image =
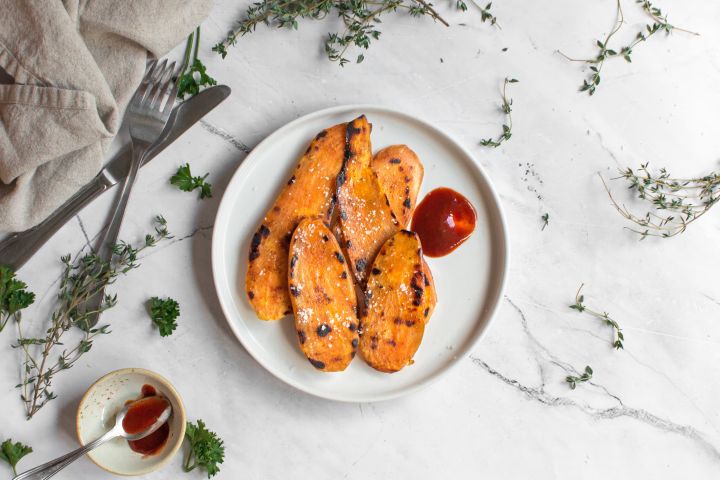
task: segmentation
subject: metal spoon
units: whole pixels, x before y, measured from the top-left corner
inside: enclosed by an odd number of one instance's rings
[[[125,406],[115,417],[115,426],[101,437],[70,453],[15,476],[13,480],[44,480],[51,477],[71,463],[91,450],[117,437],[122,437],[128,440],[138,440],[147,436],[153,433],[161,427],[169,418],[172,412],[172,407],[168,401],[166,407],[156,421],[147,429],[139,433],[131,435],[126,432],[123,427],[123,421],[130,407],[138,402],[134,402]]]

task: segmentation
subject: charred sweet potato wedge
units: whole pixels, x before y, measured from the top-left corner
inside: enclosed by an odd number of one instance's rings
[[[423,259],[422,265],[425,278],[425,285],[426,287],[424,295],[424,309],[423,314],[425,322],[428,323],[437,303],[437,295],[433,277],[429,266],[425,260]]]
[[[355,356],[358,346],[358,327],[356,295],[349,269],[338,243],[330,230],[321,219],[304,219],[298,226],[293,233],[289,249],[288,272],[288,288],[295,318],[295,325],[301,350],[316,369],[328,372],[343,371]]]
[[[366,283],[372,262],[383,243],[400,229],[399,225],[392,211],[387,197],[381,188],[377,176],[370,167],[372,158],[370,137],[371,127],[364,115],[347,124],[345,156],[342,168],[337,177],[337,193],[339,222],[345,249],[346,249],[354,276],[358,284],[363,288]]]
[[[288,251],[292,233],[303,218],[319,218],[325,221],[330,221],[335,204],[336,178],[342,167],[346,142],[346,124],[341,124],[322,131],[317,135],[299,161],[295,169],[252,238],[250,247],[248,268],[246,276],[246,294],[258,317],[263,320],[277,320],[290,313],[292,308],[288,288]]]
[[[421,343],[425,327],[424,311],[426,307],[425,296],[426,289],[422,263],[423,259],[419,237],[413,232],[401,230],[385,242],[372,266],[365,293],[366,310],[361,321],[360,350],[365,361],[373,368],[382,372],[396,372],[413,362],[413,358]]]
[[[424,168],[415,152],[405,145],[392,145],[377,152],[371,163],[371,168],[376,174],[382,190],[386,195],[395,216],[401,226],[407,227],[412,217],[424,175]],[[423,259],[423,270],[426,280],[425,307],[424,314],[426,323],[430,318],[438,301],[432,273],[427,263]]]
[[[411,220],[424,174],[424,168],[415,152],[405,145],[392,145],[377,152],[370,166],[377,176],[380,184],[389,201],[392,210],[401,227],[406,228]]]

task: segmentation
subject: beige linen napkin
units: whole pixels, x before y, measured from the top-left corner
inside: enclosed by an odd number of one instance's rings
[[[103,154],[120,127],[123,112],[143,76],[148,52],[158,58],[180,42],[208,14],[213,0],[0,0],[0,66],[14,79],[12,84],[0,85],[0,231],[20,231],[39,223],[97,174],[103,164]]]

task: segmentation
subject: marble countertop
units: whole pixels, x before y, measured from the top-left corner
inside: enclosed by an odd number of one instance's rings
[[[586,74],[581,65],[564,60],[555,50],[583,57],[594,53],[593,41],[612,28],[615,2],[534,2],[507,0],[492,5],[501,29],[483,24],[473,6],[464,14],[441,7],[451,27],[400,15],[384,20],[382,37],[366,54],[364,64],[340,67],[325,60],[321,45],[324,33],[337,27],[334,19],[321,23],[302,22],[298,31],[273,31],[263,28],[241,40],[224,61],[208,50],[243,12],[245,2],[219,1],[203,26],[203,58],[214,77],[233,88],[233,95],[144,169],[136,185],[121,236],[129,240],[141,238],[155,213],[165,214],[175,238],[145,254],[141,267],[116,282],[119,305],[104,316],[114,331],[54,384],[58,397],[27,423],[16,391],[18,352],[10,347],[11,333],[0,334],[0,403],[3,408],[0,435],[31,444],[35,452],[20,463],[30,467],[76,447],[74,417],[79,397],[95,379],[112,370],[132,366],[152,368],[170,379],[182,394],[191,419],[201,418],[226,441],[226,460],[217,478],[269,479],[506,478],[564,479],[627,478],[710,478],[720,473],[720,286],[716,277],[720,234],[716,212],[711,212],[679,238],[639,242],[610,204],[596,173],[611,177],[618,168],[648,161],[684,177],[717,170],[720,147],[717,118],[720,72],[720,3],[697,0],[661,2],[672,22],[702,33],[699,37],[678,33],[637,46],[632,63],[608,62],[594,98],[576,91]],[[408,111],[447,130],[474,153],[497,187],[509,226],[511,254],[508,288],[489,334],[455,370],[430,387],[409,397],[381,403],[342,404],[311,397],[276,380],[247,354],[228,328],[214,292],[210,262],[210,246],[216,209],[229,178],[253,146],[286,122],[321,108],[350,103],[373,103]],[[60,255],[77,251],[98,234],[113,195],[107,194],[72,219],[19,274],[39,296],[26,318],[46,311],[57,289]],[[172,337],[162,339],[151,327],[143,303],[152,295],[171,295],[182,303],[180,326]],[[520,79],[509,95],[514,99],[514,138],[496,150],[479,147],[478,141],[500,131],[499,90],[505,75]],[[568,309],[578,287],[584,281],[587,304],[609,311],[625,330],[625,351],[614,351],[608,344],[610,330],[598,320]],[[209,170],[215,197],[204,201],[174,189],[167,178],[185,161],[200,173]],[[91,479],[112,478],[84,458],[56,478]],[[149,479],[204,478],[201,473],[182,474],[179,456]],[[570,391],[563,378],[589,364],[595,371],[593,381]],[[626,40],[646,21],[635,3],[626,0]],[[618,182],[614,185],[620,199],[631,202]],[[551,223],[542,231],[540,216],[547,211]]]

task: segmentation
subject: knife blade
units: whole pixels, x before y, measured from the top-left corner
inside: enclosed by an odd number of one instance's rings
[[[127,176],[131,157],[131,149],[127,146],[111,159],[95,178],[50,215],[46,220],[28,230],[11,234],[0,243],[0,265],[5,265],[17,271],[71,218],[94,199]],[[153,147],[149,150],[144,166],[192,126],[229,96],[231,89],[224,85],[209,87],[176,107],[172,113],[165,128]]]

